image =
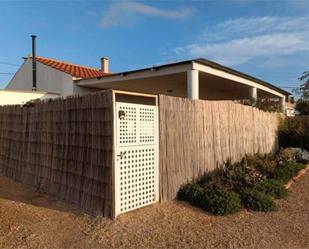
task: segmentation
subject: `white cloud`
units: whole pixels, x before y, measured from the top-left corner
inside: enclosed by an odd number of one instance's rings
[[[309,51],[309,18],[305,17],[257,17],[259,18],[245,18],[229,20],[220,23],[202,34],[200,38],[201,42],[179,47],[174,49],[175,54],[186,54],[192,57],[205,57],[227,65],[234,65],[243,64],[255,58],[263,58],[289,55],[304,51]]]
[[[121,2],[115,3],[110,5],[108,10],[104,14],[99,24],[103,27],[117,26],[125,24],[134,22],[140,16],[144,16],[157,17],[174,20],[179,19],[183,19],[190,16],[194,13],[195,9],[191,7],[185,7],[173,10],[167,10],[152,6],[142,3],[130,1],[131,2]]]
[[[244,18],[234,19],[228,20],[218,24],[211,28],[205,30],[201,36],[202,39],[209,40],[219,40],[228,37],[230,38],[237,37],[244,35],[246,36],[262,34],[274,32],[283,32],[302,31],[309,30],[309,17],[285,17],[267,16],[264,17]]]

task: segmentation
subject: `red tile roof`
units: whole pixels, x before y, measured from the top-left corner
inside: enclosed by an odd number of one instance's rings
[[[66,73],[72,76],[72,77],[81,78],[90,78],[101,77],[106,75],[110,75],[110,73],[103,73],[101,70],[83,66],[77,65],[52,59],[37,56],[36,58],[37,62],[39,62],[43,64],[51,67],[58,70]]]

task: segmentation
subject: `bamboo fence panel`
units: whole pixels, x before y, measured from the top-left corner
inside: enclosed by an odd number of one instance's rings
[[[103,215],[111,218],[113,214],[113,198],[112,194],[113,188],[112,170],[113,146],[113,115],[112,92],[106,91],[80,97],[73,97],[64,100],[60,99],[36,104],[32,107],[10,106],[0,107],[0,174],[10,177],[17,181],[24,183],[76,205],[84,211],[96,215]]]
[[[206,171],[212,170],[221,165],[228,159],[235,161],[240,160],[246,153],[270,153],[275,152],[278,148],[277,136],[278,114],[264,112],[252,107],[234,103],[231,101],[207,101],[199,100],[193,101],[189,99],[159,95],[160,135],[160,193],[161,201],[174,199],[179,188],[185,182],[202,174]]]

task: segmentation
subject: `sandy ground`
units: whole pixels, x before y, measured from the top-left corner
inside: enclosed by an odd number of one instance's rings
[[[172,202],[154,205],[120,216],[115,222],[101,217],[94,218],[81,213],[77,209],[18,184],[5,177],[0,177],[0,248],[44,248],[48,249],[59,248],[265,248],[309,248],[309,175],[308,173],[291,187],[289,197],[285,200],[279,200],[280,211],[268,213],[249,212],[245,210],[234,215],[223,217],[212,216],[200,210],[178,202]]]

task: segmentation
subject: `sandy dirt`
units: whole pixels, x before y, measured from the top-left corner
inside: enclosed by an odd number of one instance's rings
[[[172,202],[150,206],[121,216],[115,221],[99,217],[93,217],[83,214],[73,207],[33,190],[4,177],[0,177],[0,248],[44,248],[48,249],[59,248],[273,248],[309,248],[309,175],[308,173],[290,188],[288,198],[278,202],[281,211],[269,213],[249,212],[245,210],[233,215],[225,217],[215,217],[184,203]]]

